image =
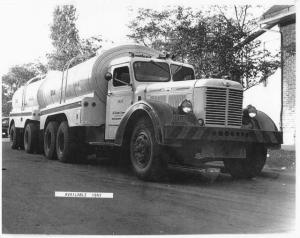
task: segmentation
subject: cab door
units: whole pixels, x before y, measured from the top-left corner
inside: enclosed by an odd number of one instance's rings
[[[106,116],[105,135],[105,139],[115,139],[115,135],[119,125],[126,111],[131,105],[133,102],[132,78],[130,74],[129,64],[121,64],[123,65],[118,65],[111,68],[112,78],[108,83],[108,88],[106,110]]]

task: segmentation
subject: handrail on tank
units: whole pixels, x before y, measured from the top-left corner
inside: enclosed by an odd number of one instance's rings
[[[79,56],[78,54],[77,56],[75,56],[72,58],[64,65],[62,75],[61,91],[60,103],[62,102],[63,90],[63,85],[65,70],[67,70],[67,73],[69,68],[69,67],[73,60]],[[66,76],[66,81],[67,79],[68,74]]]
[[[39,75],[38,75],[32,78],[26,82],[26,85],[28,85],[33,81],[38,78],[42,79],[47,75],[45,74],[41,74]]]
[[[86,56],[80,52],[82,54],[77,55],[72,58],[64,65],[62,75],[61,92],[60,103],[62,102],[63,90],[63,86],[64,74],[66,70],[66,75],[65,92],[66,92],[67,83],[68,75],[68,71],[71,64],[75,59],[81,57]],[[97,54],[95,53],[91,53],[93,54],[85,54],[91,57],[95,55]]]

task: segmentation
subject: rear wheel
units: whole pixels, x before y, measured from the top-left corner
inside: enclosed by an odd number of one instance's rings
[[[10,129],[10,136],[11,148],[14,149],[18,149],[20,145],[19,139],[20,141],[20,134],[18,129],[17,131],[17,129],[14,124],[13,124]]]
[[[87,151],[85,149],[85,145],[83,144],[81,139],[82,135],[77,135],[77,133],[72,133],[75,131],[71,131],[71,128],[69,128],[67,121],[63,121],[60,125],[58,129],[56,142],[56,146],[57,158],[62,162],[68,163],[84,161],[87,155]],[[80,128],[73,128],[73,130],[79,129]]]
[[[252,144],[246,148],[246,158],[244,159],[224,159],[224,161],[225,169],[230,173],[233,178],[252,178],[258,175],[262,170],[265,164],[266,160],[267,150],[263,145],[257,144]]]
[[[56,141],[58,126],[58,122],[54,121],[50,121],[47,126],[44,135],[44,151],[46,158],[51,160],[56,159]]]
[[[163,156],[162,149],[156,140],[152,123],[146,119],[142,119],[137,122],[135,127],[131,136],[130,145],[130,157],[131,161],[134,171],[138,177],[144,180],[148,180],[157,181],[162,179],[165,174],[166,170],[167,164]]]
[[[38,143],[38,126],[31,122],[27,124],[24,133],[24,148],[27,153],[32,153],[36,151],[37,151]]]

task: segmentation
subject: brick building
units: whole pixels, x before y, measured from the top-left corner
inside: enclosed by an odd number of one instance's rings
[[[294,52],[288,52],[294,50],[290,48],[295,48],[295,23],[290,23],[292,24],[284,25],[280,26],[283,37],[282,46],[283,44],[283,103],[282,122],[283,124],[284,138],[286,142],[295,142],[296,118],[295,110],[296,104],[295,105],[296,89],[296,71],[295,67],[296,63],[296,56]]]
[[[258,85],[245,92],[245,98],[247,103],[253,103],[259,107],[266,109],[263,111],[273,115],[271,116],[278,126],[280,126],[283,132],[283,141],[285,145],[295,145],[296,123],[295,103],[296,91],[296,20],[296,10],[294,5],[274,5],[262,15],[259,21],[260,28],[239,44],[244,45],[268,31],[273,32],[277,31],[280,36],[281,66],[280,74],[276,74],[270,78],[269,83],[265,85]],[[279,31],[274,29],[277,25]],[[264,99],[260,101],[259,99]]]
[[[283,132],[284,136],[284,144],[295,145],[296,117],[295,109],[296,107],[295,101],[296,93],[296,20],[296,10],[294,5],[273,5],[269,10],[264,13],[260,19],[259,24],[265,26],[273,26],[275,23],[279,27],[281,34],[281,55],[282,53],[281,64],[281,114],[280,119]]]

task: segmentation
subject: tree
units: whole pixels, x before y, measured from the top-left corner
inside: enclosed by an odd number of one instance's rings
[[[4,116],[8,116],[10,111],[11,111],[11,103],[8,102],[11,101],[11,100],[14,93],[19,87],[23,85],[30,79],[38,75],[44,74],[48,71],[47,70],[46,66],[39,62],[34,62],[36,63],[29,63],[21,65],[17,65],[10,68],[8,73],[2,76],[2,115]]]
[[[57,6],[54,10],[53,15],[53,22],[50,28],[50,37],[55,50],[51,53],[47,54],[48,62],[47,67],[39,62],[17,65],[10,68],[8,73],[2,76],[2,112],[3,116],[7,116],[11,110],[11,104],[7,102],[11,101],[14,92],[21,86],[30,79],[40,74],[46,74],[48,67],[52,70],[63,70],[64,66],[72,59],[74,59],[70,67],[87,59],[94,55],[98,49],[102,47],[102,35],[95,36],[85,39],[80,39],[78,31],[76,27],[76,8],[72,5],[65,5],[61,6]]]
[[[80,41],[78,31],[75,22],[77,18],[76,15],[76,8],[72,5],[64,5],[62,6],[57,6],[53,13],[53,22],[50,28],[51,33],[50,37],[52,41],[52,45],[54,46],[54,52],[47,55],[49,60],[48,64],[50,69],[58,70],[62,70],[65,64],[74,57],[80,53]]]
[[[203,77],[212,76],[219,77],[231,74],[238,77],[231,77],[243,83],[244,88],[248,88],[260,81],[264,77],[272,73],[279,65],[279,58],[270,54],[270,52],[261,49],[261,41],[255,40],[240,48],[233,47],[242,39],[248,36],[255,27],[258,21],[254,17],[250,18],[249,5],[230,8],[228,7],[211,6],[210,11],[194,11],[190,8],[179,7],[162,11],[157,11],[149,9],[139,9],[137,17],[128,25],[132,33],[128,37],[147,46],[155,48],[162,51],[170,52],[175,55],[177,60],[190,62],[195,68],[197,77]]]
[[[51,33],[50,37],[52,40],[52,44],[54,47],[54,51],[47,55],[49,60],[49,68],[55,70],[62,70],[69,61],[73,59],[71,66],[79,63],[91,57],[101,46],[102,39],[101,36],[96,36],[86,39],[80,39],[78,30],[76,26],[76,22],[77,18],[76,13],[76,8],[72,5],[63,5],[56,7],[53,13],[53,22],[50,28]]]

